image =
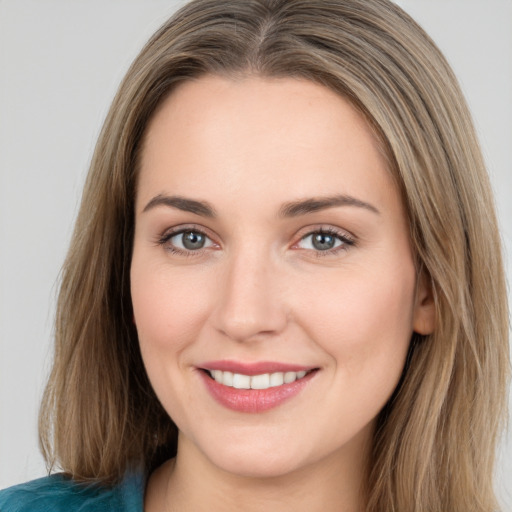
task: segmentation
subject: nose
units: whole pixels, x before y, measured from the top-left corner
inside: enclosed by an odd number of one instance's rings
[[[229,262],[219,275],[219,299],[214,310],[213,321],[215,328],[225,336],[235,341],[240,342],[252,341],[264,339],[280,334],[284,329],[288,320],[288,313],[284,297],[282,272],[279,272],[278,265],[265,254],[244,254],[240,253],[232,256]]]

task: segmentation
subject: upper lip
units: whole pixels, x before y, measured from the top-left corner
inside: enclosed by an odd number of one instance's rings
[[[211,361],[202,363],[197,367],[206,370],[218,370],[251,376],[269,373],[286,372],[292,372],[307,371],[315,369],[317,367],[271,361],[251,362],[244,362],[229,360],[219,360],[217,361]]]

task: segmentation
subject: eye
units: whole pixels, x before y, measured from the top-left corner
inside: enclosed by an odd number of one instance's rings
[[[204,248],[209,240],[206,235],[197,231],[185,231],[172,236],[169,240],[173,245],[181,249],[192,250],[192,251]]]
[[[185,254],[193,252],[199,252],[203,249],[214,246],[213,241],[202,231],[195,229],[183,229],[179,231],[169,232],[165,234],[158,240],[159,244],[165,246],[166,249],[174,253]]]
[[[332,229],[322,229],[307,234],[298,242],[297,247],[301,249],[312,250],[318,252],[331,253],[340,250],[346,249],[350,246],[354,245],[354,240],[350,238],[347,234],[343,234]]]

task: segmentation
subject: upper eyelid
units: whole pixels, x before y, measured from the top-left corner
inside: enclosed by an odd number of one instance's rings
[[[301,240],[307,236],[320,232],[332,234],[339,237],[348,239],[355,242],[357,237],[349,231],[345,229],[337,227],[330,225],[321,224],[314,226],[308,226],[298,231],[299,234],[297,236],[298,240]]]
[[[339,239],[352,242],[354,237],[343,234],[337,231],[325,230],[317,230],[315,231],[309,232],[302,236],[299,240],[299,241],[303,240],[308,237],[312,236],[319,233],[327,235],[331,235],[338,238]]]
[[[175,227],[167,228],[159,235],[159,238],[165,238],[163,237],[169,238],[171,237],[187,231],[191,231],[198,232],[204,235],[213,240],[214,236],[212,236],[210,230],[202,226],[191,224],[180,225]]]
[[[307,226],[296,231],[296,235],[295,236],[301,239],[309,235],[320,232],[325,232],[334,234],[351,239],[356,239],[356,237],[348,230],[330,225],[320,224],[319,225]],[[186,231],[196,231],[209,237],[210,238],[217,238],[215,235],[211,236],[211,230],[203,226],[195,224],[186,224],[164,229],[160,236],[160,237],[176,235]]]

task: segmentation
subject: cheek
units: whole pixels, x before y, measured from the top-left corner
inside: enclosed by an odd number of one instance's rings
[[[131,291],[134,314],[141,349],[146,365],[149,366],[149,360],[154,358],[163,362],[160,358],[165,355],[179,354],[197,335],[202,326],[207,315],[208,305],[208,294],[201,290],[200,280],[188,279],[187,272],[177,273],[171,273],[163,266],[159,268],[151,268],[146,265],[139,265],[136,260],[132,263],[131,278]]]
[[[313,300],[305,301],[301,306],[303,313],[303,327],[309,334],[331,357],[334,363],[342,371],[338,374],[346,379],[351,378],[366,382],[398,379],[402,370],[412,333],[415,273],[413,265],[406,262],[395,269],[378,267],[374,272],[367,267],[363,271],[353,268],[348,270],[338,279],[332,279],[322,284],[322,293],[313,294]]]
[[[401,377],[412,333],[412,313],[414,293],[414,270],[412,266],[407,276],[402,272],[395,274],[391,272],[350,272],[339,282],[327,287],[320,302],[318,293],[315,300],[308,305],[310,323],[305,328],[316,342],[328,354],[335,369],[330,386],[331,391],[326,397],[326,407],[331,413],[325,420],[325,429],[338,425],[332,435],[350,439],[363,425],[369,425],[380,412],[393,393]]]
[[[201,293],[196,280],[189,279],[185,272],[173,273],[165,266],[153,266],[146,261],[141,264],[134,256],[131,272],[131,291],[134,315],[142,358],[151,384],[162,405],[178,425],[188,413],[184,404],[194,403],[191,391],[180,377],[186,369],[187,350],[198,337],[207,315],[207,293]]]

